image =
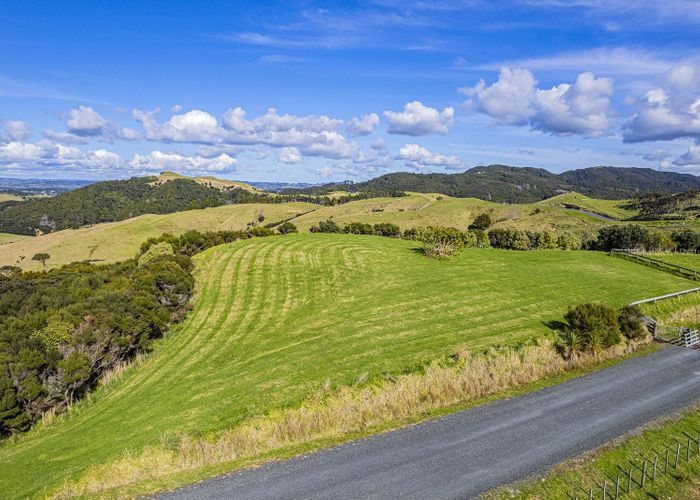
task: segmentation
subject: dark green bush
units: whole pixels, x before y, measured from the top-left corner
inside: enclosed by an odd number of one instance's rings
[[[489,228],[492,224],[492,220],[489,214],[484,213],[477,216],[472,223],[468,227],[469,230],[479,230],[483,231]]]
[[[281,223],[277,228],[277,231],[281,234],[287,234],[294,233],[298,232],[297,226],[292,223],[288,221]]]
[[[641,339],[646,337],[649,335],[649,331],[642,320],[644,314],[638,305],[630,305],[622,308],[618,316],[618,320],[621,333],[627,338],[631,340]]]
[[[562,340],[569,343],[568,348],[570,355],[576,354],[574,350],[573,338],[578,338],[578,343],[583,350],[595,353],[619,343],[622,340],[617,311],[612,307],[598,303],[583,303],[569,310],[565,316],[567,323]]]

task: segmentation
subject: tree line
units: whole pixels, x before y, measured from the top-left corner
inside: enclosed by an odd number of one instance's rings
[[[387,236],[425,242],[424,253],[430,256],[448,256],[464,248],[475,247],[514,250],[544,250],[549,249],[572,250],[589,250],[610,251],[614,249],[632,249],[650,251],[676,251],[694,253],[700,253],[700,232],[687,229],[668,234],[636,225],[617,225],[601,228],[594,239],[583,240],[570,232],[557,233],[548,230],[532,231],[510,228],[495,228],[487,231],[491,224],[488,214],[479,214],[465,232],[453,227],[431,226],[401,230],[398,225],[391,223],[372,224],[360,222],[351,222],[341,226],[331,219],[327,219],[310,228],[311,232],[357,234]]]

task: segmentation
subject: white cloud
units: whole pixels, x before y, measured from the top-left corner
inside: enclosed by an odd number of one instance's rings
[[[463,166],[463,162],[458,156],[446,156],[430,152],[429,150],[417,144],[407,144],[400,148],[399,154],[396,158],[404,161],[406,166],[412,168],[421,168],[433,166],[438,166],[450,168],[457,168]]]
[[[372,133],[376,127],[378,127],[380,123],[380,117],[375,113],[372,113],[365,115],[361,118],[353,117],[347,126],[347,130],[350,135],[359,136],[367,135]]]
[[[69,111],[66,125],[69,131],[78,136],[97,136],[105,133],[109,124],[97,111],[90,107],[82,105]]]
[[[473,69],[479,70],[498,71],[504,67],[510,67],[527,68],[532,71],[579,71],[583,68],[593,72],[615,75],[627,75],[634,76],[657,75],[668,70],[673,64],[669,58],[660,56],[652,52],[621,47],[615,48],[602,48],[571,52],[566,52],[538,58],[532,58],[495,62],[477,66]]]
[[[145,155],[137,154],[129,161],[128,166],[134,170],[153,171],[174,170],[182,172],[194,173],[221,172],[229,172],[235,170],[237,160],[226,154],[222,154],[216,157],[211,158],[207,158],[199,156],[185,156],[175,153],[162,152],[157,150]]]
[[[302,156],[300,152],[297,148],[293,147],[283,147],[277,159],[281,162],[289,164],[295,164],[301,162]]]
[[[43,132],[43,136],[51,141],[66,144],[86,144],[89,140],[89,138],[76,135],[72,133],[63,131],[62,132],[51,130],[53,129],[48,129]]]
[[[334,173],[334,171],[331,167],[327,166],[323,166],[317,170],[318,173],[321,177],[326,178],[330,176]]]
[[[2,131],[0,134],[0,139],[12,141],[22,141],[27,139],[33,134],[29,126],[26,122],[18,120],[14,120],[12,121],[5,121],[2,127]]]
[[[396,112],[388,110],[384,112],[384,116],[388,124],[388,132],[392,134],[399,134],[413,136],[419,136],[431,134],[447,134],[454,121],[454,110],[451,106],[446,108],[441,111],[424,105],[418,101],[414,101],[406,104],[402,112]]]
[[[638,103],[635,115],[623,126],[623,137],[626,142],[637,142],[663,140],[670,140],[683,137],[694,138],[700,138],[700,70],[694,66],[686,65],[679,65],[667,72],[659,85],[648,91]]]
[[[695,145],[690,146],[687,152],[677,158],[673,161],[673,165],[679,167],[683,170],[695,173],[700,173],[700,143]]]
[[[566,135],[599,136],[608,133],[613,113],[610,103],[610,97],[613,93],[613,81],[608,78],[598,78],[590,72],[581,73],[573,84],[563,83],[546,90],[538,89],[536,80],[529,70],[502,68],[497,81],[488,87],[482,79],[476,86],[458,89],[468,97],[467,105],[491,117],[499,124],[521,126],[527,125],[534,129],[557,135]]]

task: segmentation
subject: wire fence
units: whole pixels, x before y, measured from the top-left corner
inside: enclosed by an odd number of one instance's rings
[[[695,457],[700,456],[700,432],[695,436],[691,436],[685,433],[681,439],[673,438],[669,441],[663,443],[663,451],[652,450],[653,454],[649,453],[639,461],[630,461],[623,465],[617,464],[617,472],[614,477],[610,474],[606,474],[606,478],[600,485],[598,482],[587,490],[581,486],[580,492],[569,493],[568,497],[573,500],[616,499],[637,490],[643,490],[659,478],[675,471],[684,461],[688,462]]]

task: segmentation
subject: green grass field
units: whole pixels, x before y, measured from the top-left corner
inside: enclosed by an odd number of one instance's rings
[[[565,205],[575,205],[582,209],[603,215],[615,219],[623,220],[638,215],[638,210],[625,208],[623,207],[630,202],[627,200],[608,200],[591,198],[579,193],[571,192],[559,195],[542,201],[537,204],[541,205],[555,207],[562,207]]]
[[[648,256],[666,262],[690,269],[700,271],[700,254],[667,253],[663,253],[659,254],[648,254]]]
[[[285,203],[283,204],[242,204],[179,212],[163,215],[145,215],[122,221],[95,225],[74,230],[70,229],[35,237],[26,237],[13,235],[17,241],[0,247],[0,265],[17,265],[26,270],[42,269],[41,263],[30,260],[34,254],[41,252],[49,253],[51,258],[47,263],[47,267],[55,267],[76,261],[91,260],[98,262],[112,262],[133,257],[138,250],[142,242],[151,237],[156,237],[165,232],[180,234],[191,229],[206,230],[234,230],[245,229],[247,223],[256,221],[261,212],[265,217],[263,224],[280,221],[316,208],[316,205],[305,203]]]
[[[399,198],[373,198],[330,207],[322,207],[315,211],[296,218],[292,221],[303,231],[324,220],[331,218],[340,224],[351,222],[366,222],[370,223],[389,222],[397,224],[403,229],[432,225],[451,226],[464,230],[471,224],[476,216],[482,213],[489,213],[494,223],[494,227],[512,227],[534,231],[551,230],[559,232],[567,231],[582,236],[593,236],[599,228],[605,226],[605,222],[595,218],[561,208],[556,202],[550,206],[542,202],[538,204],[499,204],[472,198],[452,198],[448,196],[435,194],[411,193],[407,196]]]
[[[0,490],[8,497],[26,497],[48,492],[66,478],[76,478],[91,465],[119,458],[127,449],[137,453],[145,445],[159,443],[164,435],[215,433],[257,415],[301,403],[329,383],[331,387],[346,386],[361,377],[411,371],[462,346],[475,351],[552,333],[544,323],[561,318],[569,306],[594,299],[620,306],[636,299],[689,288],[692,282],[597,252],[516,252],[472,249],[450,260],[429,260],[415,251],[416,242],[368,236],[306,234],[250,240],[213,248],[197,256],[198,291],[191,314],[142,361],[47,428],[40,426],[16,442],[0,445]]]

